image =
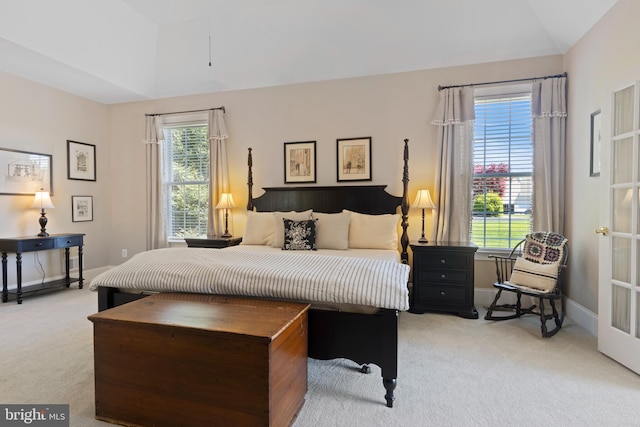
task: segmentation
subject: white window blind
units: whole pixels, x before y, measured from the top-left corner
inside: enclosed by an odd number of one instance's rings
[[[207,225],[209,194],[209,145],[207,140],[208,128],[206,123],[192,123],[165,126],[165,189],[168,195],[168,238],[175,238],[207,236]]]
[[[481,248],[503,249],[511,248],[531,231],[533,159],[532,123],[531,112],[531,92],[513,94],[475,97],[475,117],[473,151],[473,188],[471,230],[471,240]]]

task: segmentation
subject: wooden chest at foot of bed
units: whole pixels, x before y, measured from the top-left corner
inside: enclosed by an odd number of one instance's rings
[[[96,418],[124,425],[165,426],[289,426],[303,404],[307,386],[307,304],[196,294],[161,293],[89,316],[94,325],[94,345]]]

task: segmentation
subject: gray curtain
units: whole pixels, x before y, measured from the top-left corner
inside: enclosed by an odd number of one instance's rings
[[[146,116],[145,142],[146,152],[146,180],[147,190],[146,194],[147,224],[147,239],[146,246],[148,250],[165,247],[168,247],[166,229],[166,196],[164,191],[162,174],[163,166],[163,156],[162,143],[164,139],[162,120],[161,116]]]
[[[564,235],[565,193],[566,124],[567,113],[566,92],[566,77],[559,78],[550,78],[534,82],[532,88],[532,108],[534,132],[534,192],[532,225],[534,230],[553,231]]]
[[[440,100],[435,117],[431,123],[438,126],[438,149],[436,163],[435,187],[433,192],[436,209],[434,215],[434,225],[431,236],[431,241],[469,241],[470,231],[472,180],[472,153],[474,110],[473,88],[469,87],[444,89],[440,91]]]
[[[229,175],[226,146],[228,135],[224,119],[224,110],[220,109],[216,109],[209,112],[208,122],[210,150],[209,191],[208,220],[207,229],[208,237],[220,236],[224,231],[224,209],[216,210],[215,206],[219,203],[222,193],[230,193]],[[232,229],[232,223],[228,226]]]

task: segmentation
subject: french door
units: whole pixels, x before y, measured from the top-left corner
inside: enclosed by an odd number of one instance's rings
[[[601,177],[606,196],[600,212],[602,227],[595,231],[602,234],[599,246],[598,347],[600,351],[634,371],[640,374],[640,148],[640,85],[636,83],[613,92],[610,105],[603,106],[602,115]]]

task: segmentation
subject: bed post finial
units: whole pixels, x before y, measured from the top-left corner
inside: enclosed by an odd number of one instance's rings
[[[248,149],[248,183],[247,181],[248,189],[248,197],[247,210],[253,211],[253,202],[252,189],[253,185],[252,170],[252,149],[250,146]]]
[[[401,245],[402,249],[401,258],[403,263],[408,264],[408,250],[409,240],[407,232],[408,224],[408,215],[409,207],[408,192],[409,172],[408,167],[409,153],[408,144],[409,140],[404,138],[404,153],[403,160],[404,160],[402,181],[403,185],[402,204],[401,203],[402,220],[401,224],[402,228]]]

